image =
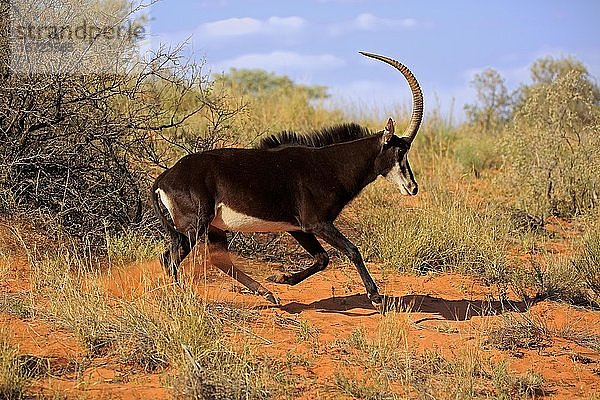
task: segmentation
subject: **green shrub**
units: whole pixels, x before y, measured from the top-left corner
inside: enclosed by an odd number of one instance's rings
[[[322,86],[308,86],[295,83],[289,77],[278,75],[261,70],[232,69],[228,73],[216,76],[213,91],[222,92],[229,102],[228,109],[235,109],[237,103],[243,106],[237,106],[238,111],[223,128],[230,132],[230,140],[236,144],[246,146],[251,145],[262,136],[276,133],[285,130],[305,131],[331,125],[342,121],[342,112],[338,109],[326,109],[321,101],[327,97],[327,88]]]
[[[512,99],[505,85],[505,80],[497,71],[492,68],[488,68],[475,75],[469,85],[474,88],[476,92],[476,104],[465,104],[465,112],[470,125],[477,130],[480,136],[499,133],[504,127],[509,120],[512,110]]]
[[[595,87],[586,75],[579,71],[574,70],[560,76],[552,82],[538,85],[528,90],[528,95],[523,104],[516,114],[513,127],[509,129],[504,138],[504,147],[508,164],[507,175],[510,185],[513,187],[521,207],[534,214],[542,217],[550,215],[572,216],[583,213],[597,205],[600,192],[600,138],[600,109],[595,97]]]

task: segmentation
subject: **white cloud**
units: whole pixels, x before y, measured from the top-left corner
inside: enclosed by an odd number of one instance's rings
[[[353,25],[358,29],[363,30],[373,30],[377,24],[377,22],[378,18],[371,14],[365,13],[366,14],[361,14],[353,21]]]
[[[236,36],[254,34],[282,34],[295,32],[300,30],[306,25],[306,21],[302,18],[297,16],[283,17],[273,16],[263,20],[248,17],[238,18],[232,18],[205,23],[201,25],[197,30],[199,34],[213,37],[224,36]]]
[[[306,22],[303,18],[296,16],[287,17],[283,17],[271,16],[267,21],[267,26],[274,28],[278,28],[289,29],[295,30],[303,28]]]
[[[411,28],[416,27],[417,23],[415,19],[411,18],[397,19],[393,19],[381,18],[369,13],[364,13],[359,15],[354,19],[353,23],[356,28],[360,30],[375,30],[381,28]]]
[[[369,13],[362,13],[353,19],[345,22],[333,24],[331,25],[329,30],[332,35],[339,35],[354,31],[366,31],[412,29],[415,28],[419,25],[417,20],[413,18],[402,18],[398,19],[382,18]]]
[[[232,18],[228,19],[222,20],[202,24],[200,30],[204,33],[210,36],[230,36],[250,34],[260,31],[263,25],[261,21],[251,18]]]
[[[293,52],[281,51],[275,51],[270,53],[260,53],[246,54],[216,63],[211,67],[212,71],[217,73],[222,71],[226,71],[233,67],[236,68],[258,68],[270,71],[276,71],[280,72],[293,70],[300,71],[311,71],[337,68],[346,64],[343,60],[330,54],[306,55]]]
[[[177,44],[185,42],[195,49],[202,49],[223,46],[223,42],[227,42],[242,38],[246,40],[247,36],[276,39],[286,42],[300,38],[307,25],[307,21],[303,18],[298,16],[281,17],[276,15],[263,19],[259,19],[248,17],[230,18],[203,23],[191,30],[186,30],[156,33],[152,36],[152,40],[154,48],[163,43]]]

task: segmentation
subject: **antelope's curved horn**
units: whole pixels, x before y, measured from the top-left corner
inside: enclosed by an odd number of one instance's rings
[[[406,79],[412,92],[413,100],[413,106],[411,119],[409,124],[402,136],[408,138],[412,143],[417,133],[421,123],[423,115],[423,95],[419,83],[413,74],[406,66],[395,60],[384,56],[361,51],[359,54],[382,61],[392,66],[401,72]]]

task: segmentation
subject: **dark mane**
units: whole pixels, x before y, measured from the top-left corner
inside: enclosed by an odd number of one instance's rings
[[[313,131],[307,134],[299,134],[295,132],[285,131],[264,138],[254,147],[258,149],[271,149],[286,146],[322,147],[333,144],[346,142],[363,138],[373,135],[368,129],[354,123],[348,123]]]

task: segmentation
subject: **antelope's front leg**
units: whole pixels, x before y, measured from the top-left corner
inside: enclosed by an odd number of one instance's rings
[[[365,265],[361,255],[357,247],[348,239],[331,223],[320,223],[311,228],[312,232],[321,238],[326,242],[337,249],[350,259],[357,269],[365,287],[369,298],[375,307],[379,308],[382,302],[382,297],[379,293],[376,285],[368,271]]]

